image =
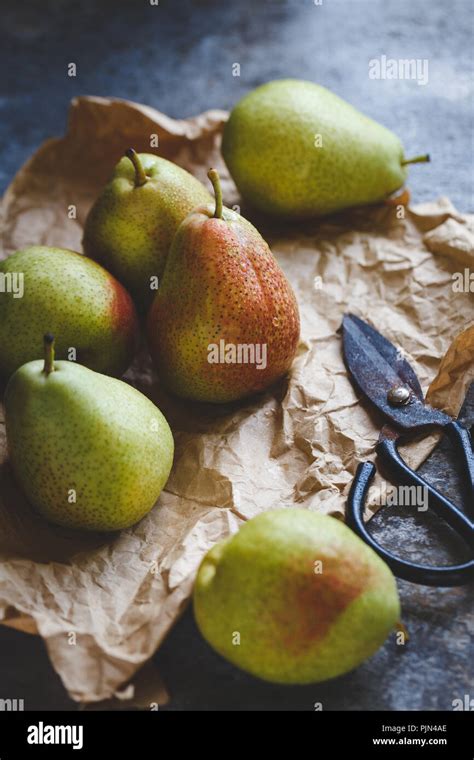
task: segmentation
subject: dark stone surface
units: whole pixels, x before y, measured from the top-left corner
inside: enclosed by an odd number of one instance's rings
[[[311,0],[244,0],[225,3],[210,0],[173,2],[162,0],[153,8],[148,1],[87,3],[70,0],[27,0],[21,3],[2,3],[0,118],[1,145],[0,188],[5,188],[19,166],[45,138],[64,132],[69,98],[81,94],[109,95],[145,102],[177,118],[215,107],[228,108],[247,90],[269,79],[290,76],[312,79],[327,86],[402,136],[408,154],[430,151],[432,164],[411,168],[409,184],[415,200],[429,200],[445,193],[463,211],[473,210],[472,160],[473,156],[472,43],[473,6],[470,0],[401,0],[390,4],[383,0],[324,0],[320,7]],[[404,619],[412,638],[406,646],[397,646],[393,636],[372,659],[353,673],[326,684],[291,688],[266,685],[236,670],[213,653],[197,633],[189,610],[155,657],[173,699],[167,709],[237,709],[312,710],[319,701],[325,709],[452,709],[452,701],[472,691],[473,589],[430,589],[400,582]],[[75,709],[50,665],[42,640],[0,627],[0,697],[24,698],[26,709]],[[424,562],[456,562],[463,553],[448,529],[423,515],[414,517],[392,510],[377,515],[372,524],[387,545],[402,551],[415,545]],[[428,59],[429,81],[424,87],[413,81],[375,81],[368,78],[368,60],[379,56]],[[424,472],[457,502],[459,485],[448,443],[444,443],[424,467]],[[77,77],[67,77],[67,63],[77,63]],[[474,423],[474,393],[470,393],[469,422]],[[232,77],[232,63],[241,63],[241,78]]]
[[[369,115],[399,133],[409,155],[430,152],[433,163],[410,168],[410,184],[415,200],[430,200],[444,193],[463,211],[473,209],[472,161],[473,157],[472,38],[474,7],[471,0],[399,0],[322,0],[322,6],[310,0],[235,0],[226,3],[215,0],[160,0],[158,6],[150,6],[149,0],[112,0],[90,3],[73,0],[2,2],[0,121],[2,160],[0,166],[0,188],[4,188],[22,162],[41,141],[64,130],[69,100],[80,93],[127,98],[148,104],[174,117],[185,117],[210,108],[230,108],[243,93],[268,80],[290,76],[314,80],[330,88]],[[412,80],[373,80],[368,77],[368,61],[380,57],[428,60],[428,83],[423,86]],[[67,77],[67,65],[73,61],[77,67],[77,77]],[[232,63],[241,65],[241,77],[232,77]]]

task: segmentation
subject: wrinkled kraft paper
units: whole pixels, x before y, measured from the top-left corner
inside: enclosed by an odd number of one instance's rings
[[[2,409],[0,413],[0,620],[19,629],[39,633],[45,641],[51,660],[73,699],[89,703],[112,697],[152,655],[186,605],[200,558],[214,543],[263,510],[294,505],[342,517],[348,490],[358,462],[372,456],[381,421],[357,397],[343,365],[338,328],[347,309],[369,320],[402,349],[415,366],[425,390],[433,379],[431,398],[456,415],[474,374],[474,305],[469,292],[454,292],[452,275],[474,265],[473,220],[456,212],[447,199],[410,208],[401,220],[397,204],[355,210],[326,220],[283,227],[254,217],[294,287],[301,308],[302,340],[289,380],[250,402],[218,407],[193,405],[168,397],[160,387],[144,354],[125,377],[163,408],[176,439],[176,457],[170,480],[153,511],[132,529],[110,537],[80,535],[48,525],[31,511],[14,482],[8,465]],[[82,227],[89,207],[127,146],[150,152],[150,138],[157,135],[159,147],[151,150],[180,164],[207,184],[206,173],[211,165],[221,171],[226,205],[240,202],[218,151],[225,112],[211,111],[185,121],[175,121],[150,108],[119,100],[85,97],[73,101],[66,137],[47,141],[20,170],[4,196],[2,208],[2,256],[28,244],[50,244],[81,250]],[[408,450],[409,462],[418,466],[435,442],[433,438]],[[71,206],[77,207],[77,219],[69,219]]]

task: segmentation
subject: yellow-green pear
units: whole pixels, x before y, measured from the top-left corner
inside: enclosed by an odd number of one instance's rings
[[[148,513],[155,503],[167,480],[172,466],[174,447],[172,433],[163,415],[150,400],[134,388],[118,379],[99,374],[76,363],[54,360],[54,342],[51,335],[45,335],[45,359],[29,362],[18,369],[10,379],[5,392],[5,409],[8,452],[16,479],[30,502],[46,519],[63,526],[98,531],[114,531],[131,526]]]
[[[234,108],[225,126],[222,145],[223,157],[242,196],[261,211],[287,219],[302,219],[334,212],[349,207],[370,204],[381,201],[403,185],[407,176],[407,164],[429,161],[428,155],[406,160],[401,142],[393,132],[369,118],[325,88],[311,82],[291,79],[270,82],[255,89],[241,99]]]
[[[0,263],[0,376],[6,379],[20,366],[43,355],[43,336],[48,330],[59,334],[56,350],[57,358],[74,360],[96,371],[120,376],[132,362],[139,342],[138,319],[132,299],[123,286],[104,268],[81,254],[69,250],[43,246],[30,246],[14,253]]]
[[[87,217],[84,230],[83,245],[86,254],[99,262],[117,277],[131,293],[140,311],[144,311],[152,301],[158,287],[172,239],[180,223],[195,207],[211,200],[209,193],[197,179],[177,165],[156,155],[143,153],[139,154],[130,148],[116,166],[112,178],[97,199]]]
[[[215,650],[238,667],[267,681],[285,684],[304,684],[323,681],[350,671],[374,653],[382,644],[399,619],[400,607],[395,579],[387,565],[346,526],[335,518],[296,508],[287,508],[263,513],[245,523],[237,534],[218,543],[205,556],[198,571],[194,592],[194,608],[197,624],[204,637]]]

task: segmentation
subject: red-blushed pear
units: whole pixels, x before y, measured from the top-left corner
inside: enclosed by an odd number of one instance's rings
[[[134,305],[130,296],[123,286],[104,268],[81,254],[69,250],[43,246],[31,246],[14,253],[0,263],[0,375],[7,379],[20,365],[43,356],[43,334],[50,330],[60,335],[56,348],[58,358],[74,360],[96,371],[113,375],[121,375],[132,362],[139,340],[138,321]]]
[[[74,362],[55,360],[53,335],[44,336],[44,359],[29,362],[18,369],[9,380],[5,393],[5,414],[8,451],[14,474],[30,503],[47,519],[60,525],[88,530],[113,531],[131,526],[148,513],[155,503],[168,478],[172,466],[174,447],[172,433],[162,413],[149,399],[127,383],[95,372]]]
[[[181,224],[171,246],[161,284],[148,316],[148,336],[150,351],[161,378],[169,390],[180,396],[199,401],[220,403],[240,399],[265,389],[288,372],[296,352],[300,327],[297,303],[291,287],[268,246],[256,229],[240,215],[223,206],[219,178],[216,170],[210,170],[209,175],[214,187],[216,203],[195,209]]]
[[[194,612],[199,629],[210,645],[233,664],[267,681],[285,684],[307,684],[326,680],[347,672],[356,667],[378,649],[399,620],[400,608],[396,582],[388,566],[346,526],[337,519],[302,509],[287,508],[263,513],[245,523],[237,534],[218,543],[206,554],[199,568],[194,590]]]
[[[198,180],[185,170],[170,161],[152,154],[138,154],[130,148],[116,166],[112,177],[97,199],[87,217],[84,231],[83,246],[86,254],[98,261],[116,276],[130,291],[140,311],[148,308],[156,292],[171,242],[179,224],[196,206],[211,201],[210,194]]]

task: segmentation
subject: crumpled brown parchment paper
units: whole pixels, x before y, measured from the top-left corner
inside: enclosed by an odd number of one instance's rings
[[[153,511],[135,527],[112,537],[84,536],[48,525],[31,510],[12,479],[7,460],[3,413],[0,409],[0,620],[19,629],[39,633],[44,639],[52,662],[73,699],[94,703],[118,693],[123,700],[133,695],[135,674],[154,652],[190,598],[195,569],[206,550],[249,518],[268,508],[297,505],[329,514],[343,515],[345,499],[358,461],[372,455],[381,422],[359,401],[343,366],[338,330],[343,312],[350,310],[370,320],[412,360],[425,389],[437,374],[431,390],[431,400],[456,415],[473,376],[474,310],[472,294],[453,292],[452,275],[474,262],[473,220],[458,213],[446,198],[406,210],[395,204],[356,210],[329,219],[285,227],[254,218],[292,283],[300,305],[303,337],[290,379],[254,401],[224,407],[197,406],[170,398],[161,390],[145,354],[138,360],[126,378],[150,396],[167,415],[177,441],[173,474]],[[190,170],[204,182],[210,165],[221,170],[226,205],[240,203],[220,157],[219,142],[226,113],[213,110],[186,121],[175,121],[152,109],[125,101],[87,97],[73,100],[66,137],[47,141],[19,172],[5,194],[1,208],[2,223],[1,256],[28,244],[51,244],[81,250],[82,223],[93,200],[126,147],[159,153]],[[418,465],[434,444],[434,438],[406,450],[410,463]],[[152,700],[147,674],[147,699]],[[132,686],[119,691],[132,678]]]

